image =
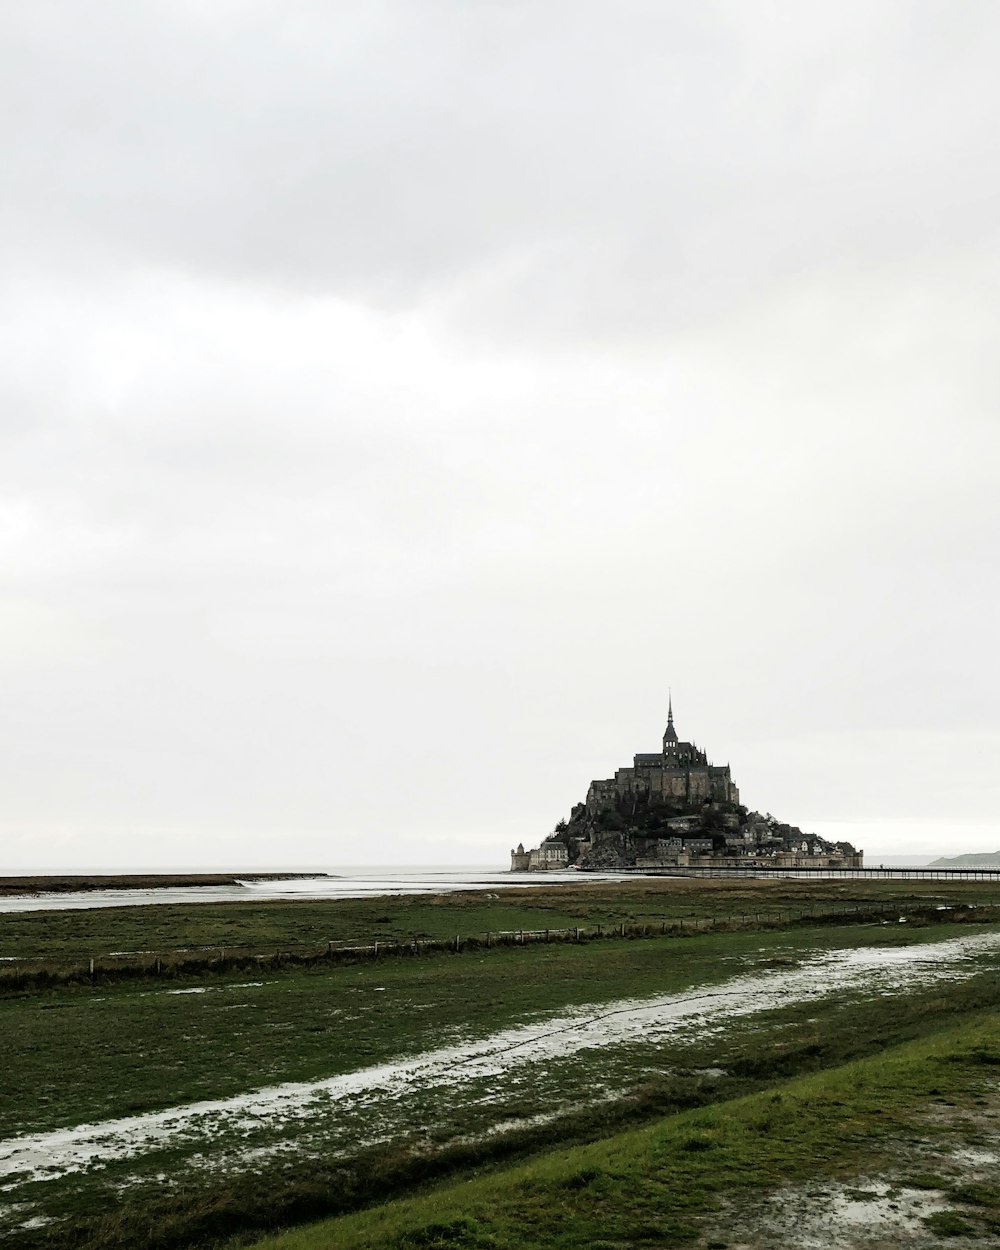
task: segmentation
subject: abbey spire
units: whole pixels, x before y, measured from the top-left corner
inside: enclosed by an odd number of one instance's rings
[[[667,742],[675,743],[679,740],[673,722],[672,699],[672,692],[668,692],[668,724],[663,739],[665,750]]]

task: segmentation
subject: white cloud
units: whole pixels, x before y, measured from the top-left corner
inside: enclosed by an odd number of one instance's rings
[[[987,6],[653,5],[373,5],[350,15],[311,3],[105,5],[98,20],[56,0],[6,14],[5,194],[0,227],[9,279],[0,302],[0,676],[4,691],[0,818],[10,863],[274,862],[270,847],[302,864],[413,856],[414,844],[501,859],[510,841],[534,839],[602,776],[659,737],[667,684],[674,685],[682,727],[730,762],[747,798],[793,822],[955,821],[987,826],[996,808],[996,663],[997,268],[994,237],[997,18]]]

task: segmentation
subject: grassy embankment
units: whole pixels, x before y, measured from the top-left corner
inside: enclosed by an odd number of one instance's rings
[[[732,880],[647,878],[610,883],[587,880],[545,887],[504,887],[491,899],[479,891],[438,895],[350,899],[188,904],[0,914],[0,958],[38,961],[81,960],[114,952],[144,951],[157,952],[196,948],[263,953],[358,940],[408,941],[415,938],[445,939],[501,931],[557,929],[578,926],[655,925],[683,920],[759,914],[764,920],[791,912],[886,903],[929,906],[1000,903],[1000,885],[991,882],[911,880]]]
[[[438,1188],[421,1196],[306,1227],[253,1243],[256,1250],[518,1250],[618,1250],[622,1247],[672,1247],[696,1242],[723,1250],[735,1221],[733,1207],[760,1202],[762,1192],[791,1185],[812,1186],[811,1203],[822,1205],[828,1196],[821,1183],[888,1173],[897,1205],[907,1190],[939,1193],[944,1208],[924,1218],[924,1233],[962,1236],[984,1246],[1000,1235],[1000,1186],[964,1183],[963,1168],[945,1166],[946,1174],[912,1173],[913,1146],[948,1149],[948,1137],[965,1127],[964,1140],[983,1146],[974,1115],[995,1096],[1000,1052],[1000,1016],[990,1014],[948,1031],[835,1070],[788,1082],[776,1090],[672,1116],[646,1128],[573,1149],[555,1151],[501,1173]],[[927,1115],[928,1109],[944,1105],[953,1115]]]
[[[232,977],[214,978],[207,994],[175,994],[161,986],[68,987],[14,997],[0,1004],[0,1031],[8,1045],[0,1078],[2,1136],[224,1096],[278,1081],[316,1079],[440,1045],[443,1038],[479,1038],[514,1022],[543,1019],[577,1004],[673,993],[745,972],[789,968],[816,952],[846,947],[933,942],[968,930],[963,926],[892,926],[703,935],[692,939],[496,950],[484,955],[284,972],[261,986],[247,987]],[[490,1081],[463,1091],[452,1100],[415,1100],[388,1144],[351,1148],[350,1139],[362,1120],[318,1112],[308,1124],[264,1126],[251,1143],[261,1151],[250,1166],[240,1163],[248,1139],[214,1134],[91,1173],[25,1185],[15,1196],[31,1211],[57,1222],[37,1229],[9,1226],[12,1246],[176,1247],[370,1204],[440,1176],[499,1163],[562,1142],[587,1141],[653,1117],[730,1098],[937,1030],[956,1019],[1000,1004],[1000,979],[995,960],[983,960],[979,976],[951,987],[931,986],[904,996],[881,997],[877,990],[775,1009],[700,1037],[577,1055],[504,1082],[501,1104]],[[521,1121],[510,1133],[491,1135],[498,1116]],[[561,1118],[534,1128],[530,1118],[556,1109]],[[599,1105],[584,1105],[594,1090],[612,1095]],[[219,1166],[204,1166],[215,1150]]]

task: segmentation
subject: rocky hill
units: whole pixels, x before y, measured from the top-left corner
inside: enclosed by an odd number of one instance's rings
[[[812,857],[857,855],[855,849],[847,843],[833,843],[778,820],[769,813],[754,812],[739,804],[707,800],[690,806],[679,800],[658,800],[638,794],[608,810],[590,813],[583,803],[575,806],[568,821],[560,821],[546,843],[560,842],[566,846],[568,864],[587,869],[609,869],[688,862],[708,856],[717,859],[766,859],[781,854]]]
[[[714,764],[705,749],[677,734],[671,697],[660,750],[635,752],[631,764],[615,769],[612,775],[591,780],[585,802],[575,805],[568,821],[560,821],[540,846],[526,851],[522,843],[511,851],[511,871],[546,871],[571,867],[591,869],[727,866],[752,868],[762,863],[779,868],[860,868],[863,856],[848,843],[832,843],[778,820],[769,813],[750,812],[742,804],[729,764]]]

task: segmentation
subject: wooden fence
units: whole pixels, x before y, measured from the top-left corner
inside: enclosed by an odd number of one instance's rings
[[[505,930],[441,938],[418,937],[390,940],[379,938],[289,944],[268,950],[247,946],[210,946],[157,951],[117,952],[65,959],[9,958],[0,963],[0,992],[79,982],[99,982],[156,977],[170,978],[235,970],[246,971],[376,959],[415,957],[433,953],[457,953],[504,948],[523,948],[541,943],[575,943],[610,940],[634,940],[667,936],[682,938],[712,932],[781,928],[796,924],[883,922],[889,917],[936,922],[989,923],[998,919],[998,904],[966,905],[949,907],[887,902],[839,904],[772,911],[744,911],[718,917],[687,917],[642,923],[601,924],[563,928]]]

